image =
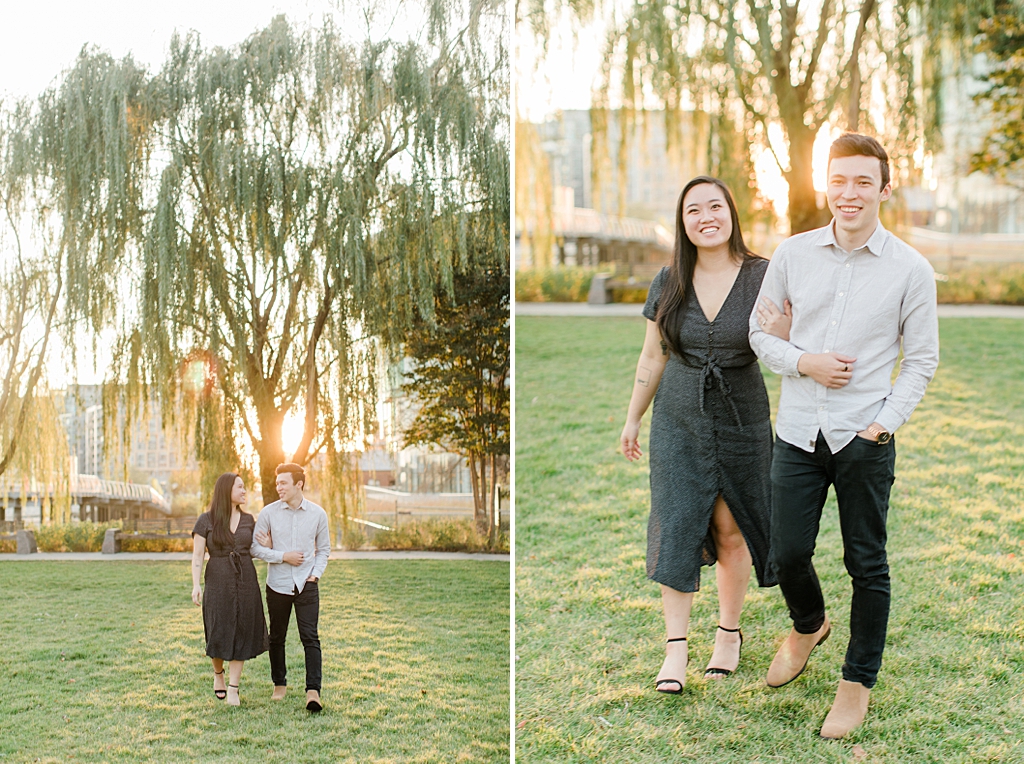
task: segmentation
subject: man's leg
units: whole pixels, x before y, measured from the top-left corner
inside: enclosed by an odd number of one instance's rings
[[[890,580],[885,548],[887,536],[886,527],[889,493],[894,479],[895,443],[880,445],[855,437],[836,457],[836,486],[844,548],[844,562],[852,580],[853,592],[850,621],[851,636],[836,698],[820,732],[822,737],[834,739],[842,738],[862,723],[868,708],[870,689],[874,686],[881,663],[886,634],[890,599]]]
[[[829,453],[823,438],[819,437],[815,453],[808,453],[777,439],[773,455],[772,476],[771,562],[790,611],[795,628],[799,633],[808,634],[817,631],[825,621],[825,607],[819,581],[812,563],[821,515],[830,483],[828,467]]]
[[[890,602],[890,579],[886,551],[887,532],[886,525],[890,490],[894,479],[895,444],[878,445],[860,438],[856,438],[836,456],[836,487],[844,549],[844,562],[852,580],[853,590],[850,621],[850,642],[843,668],[843,679],[873,687],[881,664],[885,642]]]
[[[321,649],[318,634],[319,600],[318,583],[312,582],[306,582],[302,592],[295,597],[295,613],[299,633],[304,649],[306,676],[306,692],[314,691],[318,694],[316,700],[319,704],[319,693],[321,689]]]
[[[284,695],[283,689],[287,684],[287,671],[285,653],[285,645],[293,601],[293,596],[278,593],[267,586],[266,591],[266,597],[269,620],[269,655],[271,667],[272,680],[275,687],[274,699],[282,699]]]
[[[793,629],[777,653],[768,673],[767,681],[770,686],[778,687],[790,682],[802,673],[812,650],[827,638],[830,628],[826,617],[824,599],[812,562],[821,514],[831,480],[830,471],[832,456],[824,439],[819,435],[814,453],[808,453],[777,438],[772,461],[772,486],[773,496],[770,559],[793,620]]]

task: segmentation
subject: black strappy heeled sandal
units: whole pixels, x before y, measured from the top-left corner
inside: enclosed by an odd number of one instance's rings
[[[668,694],[680,694],[683,692],[684,680],[682,681],[677,679],[665,678],[667,679],[656,680],[656,691]],[[688,637],[682,637],[678,638],[667,639],[665,643],[681,642],[679,641],[686,642]],[[679,685],[679,689],[663,689],[662,684],[675,684]]]
[[[718,677],[727,677],[734,671],[726,669],[714,667],[708,667],[704,673],[705,678]],[[729,633],[739,633],[740,641],[740,647],[738,655],[738,660],[742,651],[743,636],[740,628],[732,629],[727,629],[719,625],[717,629]]]
[[[226,699],[227,693],[227,689],[219,690],[215,689],[214,691],[215,697],[221,700]],[[223,669],[221,672],[214,672],[215,675],[224,675]]]

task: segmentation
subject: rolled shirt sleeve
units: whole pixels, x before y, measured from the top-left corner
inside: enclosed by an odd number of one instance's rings
[[[939,362],[939,341],[936,291],[934,273],[929,263],[922,261],[917,267],[910,282],[901,310],[902,359],[899,372],[891,392],[874,420],[891,434],[907,422],[924,395],[927,387],[934,376]]]
[[[329,559],[331,549],[329,527],[326,513],[323,513],[318,519],[315,542],[316,547],[315,556],[315,561],[311,575],[319,580],[325,570]]]

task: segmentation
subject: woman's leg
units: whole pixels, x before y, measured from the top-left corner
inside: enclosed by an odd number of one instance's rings
[[[667,639],[672,640],[687,636],[690,614],[693,598],[693,592],[681,592],[661,584],[663,608],[666,627]],[[666,656],[656,681],[664,680],[674,680],[660,685],[659,690],[671,692],[681,690],[685,683],[688,654],[687,641],[668,641],[666,645]]]
[[[236,706],[240,705],[238,686],[244,665],[244,661],[233,660],[229,662],[229,675],[227,704]]]
[[[219,658],[212,658],[212,664],[215,676],[214,677],[214,693],[223,693],[217,697],[223,699],[224,695],[223,694],[226,690],[226,683],[224,675],[224,671],[223,660]]]
[[[724,628],[716,630],[715,647],[708,666],[733,671],[738,667],[741,640],[739,632],[727,632],[722,629],[738,629],[740,615],[750,577],[752,559],[744,538],[723,498],[719,496],[715,501],[710,528],[715,543],[718,560],[716,566],[720,614],[719,625]],[[720,674],[711,676],[725,676]]]

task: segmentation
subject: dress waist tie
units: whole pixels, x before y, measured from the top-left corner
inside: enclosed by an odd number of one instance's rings
[[[708,359],[701,371],[701,377],[699,387],[699,401],[701,413],[706,414],[704,405],[705,397],[705,391],[711,389],[716,383],[722,392],[723,396],[728,402],[736,420],[737,426],[743,426],[735,403],[731,397],[731,389],[720,368],[714,359]]]

